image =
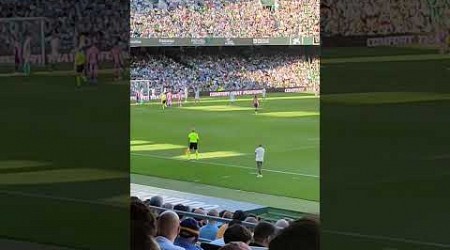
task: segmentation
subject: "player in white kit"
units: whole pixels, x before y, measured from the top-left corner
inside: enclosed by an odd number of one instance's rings
[[[177,102],[179,107],[182,107],[182,95],[183,93],[181,89],[180,89],[177,94]]]
[[[23,58],[23,70],[25,74],[25,75],[29,75],[31,70],[30,62],[31,56],[31,35],[29,34],[27,34],[23,45],[23,54],[22,52]]]
[[[261,144],[255,149],[255,157],[257,168],[257,177],[259,178],[263,177],[262,172],[262,167],[264,160],[265,150]]]
[[[198,86],[195,90],[195,98],[194,103],[199,103],[200,99],[200,89]]]
[[[184,89],[184,93],[185,103],[187,103],[188,97],[188,87],[185,87]]]
[[[54,31],[50,40],[51,53],[50,54],[49,61],[51,70],[55,70],[55,66],[58,61],[59,54],[60,40],[56,31]]]
[[[230,105],[234,104],[236,100],[236,96],[234,91],[231,91],[230,94]]]

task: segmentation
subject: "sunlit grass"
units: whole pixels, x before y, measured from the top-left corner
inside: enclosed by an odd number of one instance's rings
[[[276,112],[260,113],[259,115],[271,117],[284,118],[302,117],[309,116],[318,116],[319,114],[319,112],[315,112],[299,111],[290,111],[288,112]]]
[[[130,150],[131,152],[142,151],[150,151],[167,150],[184,148],[185,146],[178,145],[172,144],[152,144],[148,145],[141,145],[131,146]]]
[[[199,160],[204,159],[221,158],[232,157],[244,155],[244,154],[238,152],[232,151],[215,151],[213,152],[203,152],[205,153],[200,152],[199,155]],[[172,158],[174,159],[188,159],[187,156],[188,155],[182,155],[178,156]],[[195,153],[191,153],[191,159],[195,159]]]

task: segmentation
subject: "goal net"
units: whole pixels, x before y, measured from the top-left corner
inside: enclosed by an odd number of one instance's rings
[[[0,41],[4,41],[0,45],[0,64],[5,64],[12,65],[15,61],[14,54],[15,42],[19,45],[21,50],[23,51],[23,45],[27,35],[29,35],[31,39],[31,54],[30,63],[32,64],[45,65],[46,60],[45,31],[45,18],[41,17],[33,17],[29,18],[0,18]]]
[[[137,98],[140,98],[141,101],[150,101],[151,97],[150,82],[149,80],[130,80],[130,100],[133,101],[137,101]]]

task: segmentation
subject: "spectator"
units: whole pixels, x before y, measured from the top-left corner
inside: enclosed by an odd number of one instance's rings
[[[220,248],[219,250],[251,250],[251,248],[249,246],[242,242],[231,242]]]
[[[131,229],[131,249],[134,250],[161,250],[153,237],[156,235],[156,219],[154,215],[144,203],[135,197],[131,203],[130,211]]]
[[[176,211],[189,212],[190,209],[189,206],[186,206],[182,204],[178,204],[174,206],[174,210]],[[180,219],[180,220],[184,218],[184,215],[178,214],[178,215]]]
[[[319,35],[319,2],[315,0],[278,0],[276,5],[268,7],[262,6],[260,0],[204,0],[200,1],[192,0],[166,0],[167,4],[149,4],[149,0],[138,0],[131,6],[131,37],[154,37],[158,38],[177,37],[202,38],[209,37],[281,37]]]
[[[215,240],[210,243],[216,245],[221,246],[225,245],[224,236],[220,237],[217,237],[216,240]],[[228,228],[236,224],[239,225],[240,225],[243,223],[239,220],[233,220],[229,223],[227,224],[223,224],[226,225],[224,234]]]
[[[245,222],[253,224],[257,224],[258,222],[257,218],[253,217],[249,217],[251,216],[247,217],[244,221]],[[252,232],[253,232],[253,227],[246,226],[246,228]]]
[[[249,245],[251,246],[264,247],[268,247],[270,242],[275,235],[276,233],[276,229],[274,225],[270,223],[263,221],[262,221],[258,223],[254,229],[253,242]]]
[[[212,241],[216,239],[216,236],[219,228],[218,227],[217,221],[213,219],[208,219],[207,222],[207,224],[200,229],[200,238],[202,239],[206,239]],[[213,217],[218,217],[219,215],[218,211],[214,209],[208,211],[207,215]]]
[[[289,222],[287,220],[283,219],[280,219],[275,223],[275,227],[281,228],[283,229],[289,226]]]
[[[184,250],[184,248],[177,246],[173,244],[180,231],[180,221],[178,216],[175,212],[171,211],[165,211],[159,215],[157,222],[157,237],[155,238],[161,249],[162,250]]]
[[[162,207],[166,209],[173,210],[174,209],[174,205],[170,203],[165,203],[165,205],[164,203]]]
[[[233,225],[228,228],[227,229],[224,234],[224,240],[225,244],[237,241],[242,242],[248,245],[251,242],[252,238],[251,232],[246,228],[243,226],[239,224],[234,224],[236,225]]]
[[[60,52],[64,51],[69,52],[76,47],[77,39],[81,34],[88,34],[88,46],[92,37],[100,37],[101,42],[98,47],[103,51],[109,51],[117,40],[125,41],[129,41],[129,26],[128,22],[123,22],[124,18],[129,18],[130,5],[123,1],[106,0],[101,5],[99,2],[86,0],[79,0],[77,1],[52,1],[49,5],[47,1],[2,1],[0,8],[0,18],[23,17],[45,17],[44,26],[44,38],[46,43],[50,43],[50,36],[55,30],[58,31],[60,40]],[[16,32],[22,33],[28,30],[32,33],[33,41],[41,41],[41,35],[40,24],[33,20],[22,21],[14,21],[15,25],[10,25],[14,22],[1,22],[0,25],[0,54],[11,53],[9,37]],[[41,49],[41,42],[34,42],[31,49],[33,54],[39,54]],[[105,10],[106,5],[110,11]],[[50,45],[45,47],[50,50]],[[124,48],[129,46],[123,44]]]
[[[154,196],[149,199],[147,204],[150,206],[158,207],[162,207],[163,203],[163,198],[160,196]]]
[[[239,223],[245,220],[246,216],[244,212],[241,210],[237,210],[233,213],[232,220],[233,224],[235,223]],[[229,225],[230,224],[223,224],[219,229],[217,234],[216,237],[217,239],[225,237],[224,236],[224,234],[227,229]]]
[[[196,208],[198,209],[194,209],[193,213],[203,215],[205,215],[206,217],[207,213],[204,209],[200,208]],[[205,220],[202,218],[195,218],[198,222],[201,227],[205,225]]]
[[[241,54],[239,50],[234,51],[230,49],[222,53],[209,54],[205,49],[197,49],[206,53],[195,54],[190,51],[182,52],[177,51],[175,55],[171,55],[170,51],[162,55],[147,54],[134,57],[132,61],[131,76],[132,80],[148,80],[151,88],[157,88],[160,92],[164,88],[170,88],[175,91],[187,87],[191,89],[198,87],[203,90],[209,91],[246,89],[304,87],[311,92],[315,92],[320,84],[320,62],[318,57],[314,55],[308,56],[281,51],[276,54],[272,54],[268,51],[256,52],[249,56]]]
[[[182,221],[181,222],[180,227],[180,231],[179,235],[176,239],[174,244],[178,246],[182,247],[187,250],[202,250],[200,249],[202,248],[197,245],[199,237],[199,227],[198,223],[195,219],[189,218],[187,218]]]
[[[296,221],[286,228],[281,231],[269,244],[269,250],[320,250],[320,235],[319,222],[317,218],[313,217],[306,217]]]

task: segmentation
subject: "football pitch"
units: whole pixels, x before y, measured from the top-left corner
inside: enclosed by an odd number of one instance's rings
[[[196,105],[191,99],[181,107],[175,106],[162,110],[161,105],[155,101],[146,105],[131,105],[131,169],[132,173],[204,184],[245,191],[319,201],[319,98],[305,94],[268,94],[267,100],[261,100],[261,109],[256,116],[253,109],[251,97],[241,97],[231,106],[227,98],[204,98]],[[192,155],[190,161],[185,154],[188,142],[187,136],[193,127],[200,135],[198,160]],[[263,178],[256,178],[256,167],[254,150],[261,143],[266,149],[265,161],[263,167]]]

